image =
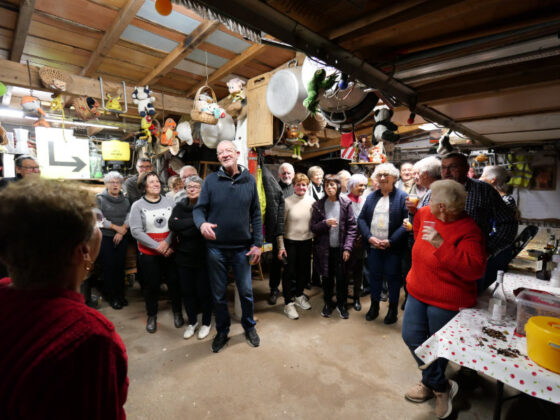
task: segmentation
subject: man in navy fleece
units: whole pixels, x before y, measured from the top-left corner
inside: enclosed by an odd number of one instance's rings
[[[241,320],[248,343],[255,348],[260,345],[260,339],[256,331],[253,317],[254,307],[250,264],[256,264],[260,261],[262,241],[262,226],[259,199],[255,180],[247,169],[237,164],[239,153],[231,141],[221,141],[217,147],[217,155],[221,166],[218,171],[207,176],[205,180],[196,206],[193,213],[195,223],[206,240],[208,249],[208,256],[207,260],[209,277],[214,302],[217,334],[214,338],[212,345],[213,352],[218,353],[229,340],[228,335],[231,322],[226,299],[227,273],[231,265],[241,302],[242,314]]]

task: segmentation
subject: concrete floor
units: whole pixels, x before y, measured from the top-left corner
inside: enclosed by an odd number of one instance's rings
[[[322,294],[318,287],[308,292],[312,309],[308,311],[299,310],[300,320],[289,320],[283,313],[283,298],[274,306],[267,305],[268,281],[254,281],[254,287],[257,330],[261,338],[261,346],[253,349],[246,343],[241,325],[233,321],[228,345],[218,354],[212,353],[210,346],[215,330],[204,340],[182,338],[184,328],[174,329],[169,302],[161,299],[157,333],[146,334],[144,303],[137,285],[126,293],[131,305],[117,312],[103,302],[100,309],[115,325],[128,350],[130,385],[126,409],[129,419],[340,419],[435,419],[433,399],[423,404],[414,404],[404,400],[403,393],[420,379],[418,367],[400,337],[402,314],[399,310],[399,323],[389,326],[382,324],[387,305],[382,303],[381,318],[369,323],[363,318],[369,307],[369,297],[362,300],[364,308],[359,314],[350,308],[350,320],[341,320],[335,311],[330,319],[321,318]],[[450,418],[471,419],[492,419],[494,399],[494,382],[480,376],[477,388],[469,390],[459,381],[460,391],[454,402],[455,411]],[[516,399],[503,405],[502,419],[525,419],[534,417],[534,402],[527,399]],[[456,366],[450,365],[448,372],[452,377],[457,374]]]

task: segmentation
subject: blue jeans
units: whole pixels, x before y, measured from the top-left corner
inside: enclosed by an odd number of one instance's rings
[[[250,250],[247,248],[237,248],[233,249],[225,248],[213,248],[209,247],[207,255],[208,272],[214,305],[216,324],[216,329],[218,333],[228,333],[231,321],[226,298],[227,280],[227,273],[230,266],[232,267],[235,282],[239,295],[241,303],[242,315],[241,321],[243,328],[247,331],[253,329],[256,323],[253,318],[254,306],[251,277],[251,269],[248,258],[245,254]]]
[[[393,304],[398,304],[401,282],[401,264],[402,256],[391,252],[388,250],[382,250],[371,248],[368,251],[367,262],[369,273],[371,300],[379,302],[383,283],[384,276],[387,281],[389,292],[389,301]]]
[[[416,299],[410,293],[406,303],[402,325],[402,337],[412,353],[419,366],[426,364],[415,355],[414,350],[420,346],[432,335],[440,329],[455,316],[458,312],[440,308],[426,304]],[[445,369],[449,360],[442,358],[438,358],[425,369],[422,372],[422,383],[429,388],[437,392],[442,392],[446,391],[448,382],[445,376]]]

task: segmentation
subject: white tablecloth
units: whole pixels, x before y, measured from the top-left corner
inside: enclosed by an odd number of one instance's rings
[[[458,364],[483,373],[527,394],[555,403],[560,405],[560,375],[542,368],[528,358],[526,350],[526,337],[517,337],[513,334],[515,327],[515,319],[508,315],[505,327],[498,327],[488,324],[487,305],[482,307],[462,310],[440,330],[423,343],[415,352],[418,357],[427,364],[439,357],[445,358]],[[560,288],[550,288],[549,282],[538,280],[528,275],[507,273],[504,280],[504,287],[508,300],[514,302],[513,291],[519,287],[524,287],[546,291],[560,295]],[[492,338],[482,332],[484,326],[504,332],[507,341]],[[498,354],[497,349],[518,349],[522,356],[514,358]]]

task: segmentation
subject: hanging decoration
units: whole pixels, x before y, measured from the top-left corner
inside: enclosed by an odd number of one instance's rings
[[[155,8],[158,13],[163,16],[169,16],[172,11],[172,5],[171,0],[156,0],[155,4]]]

